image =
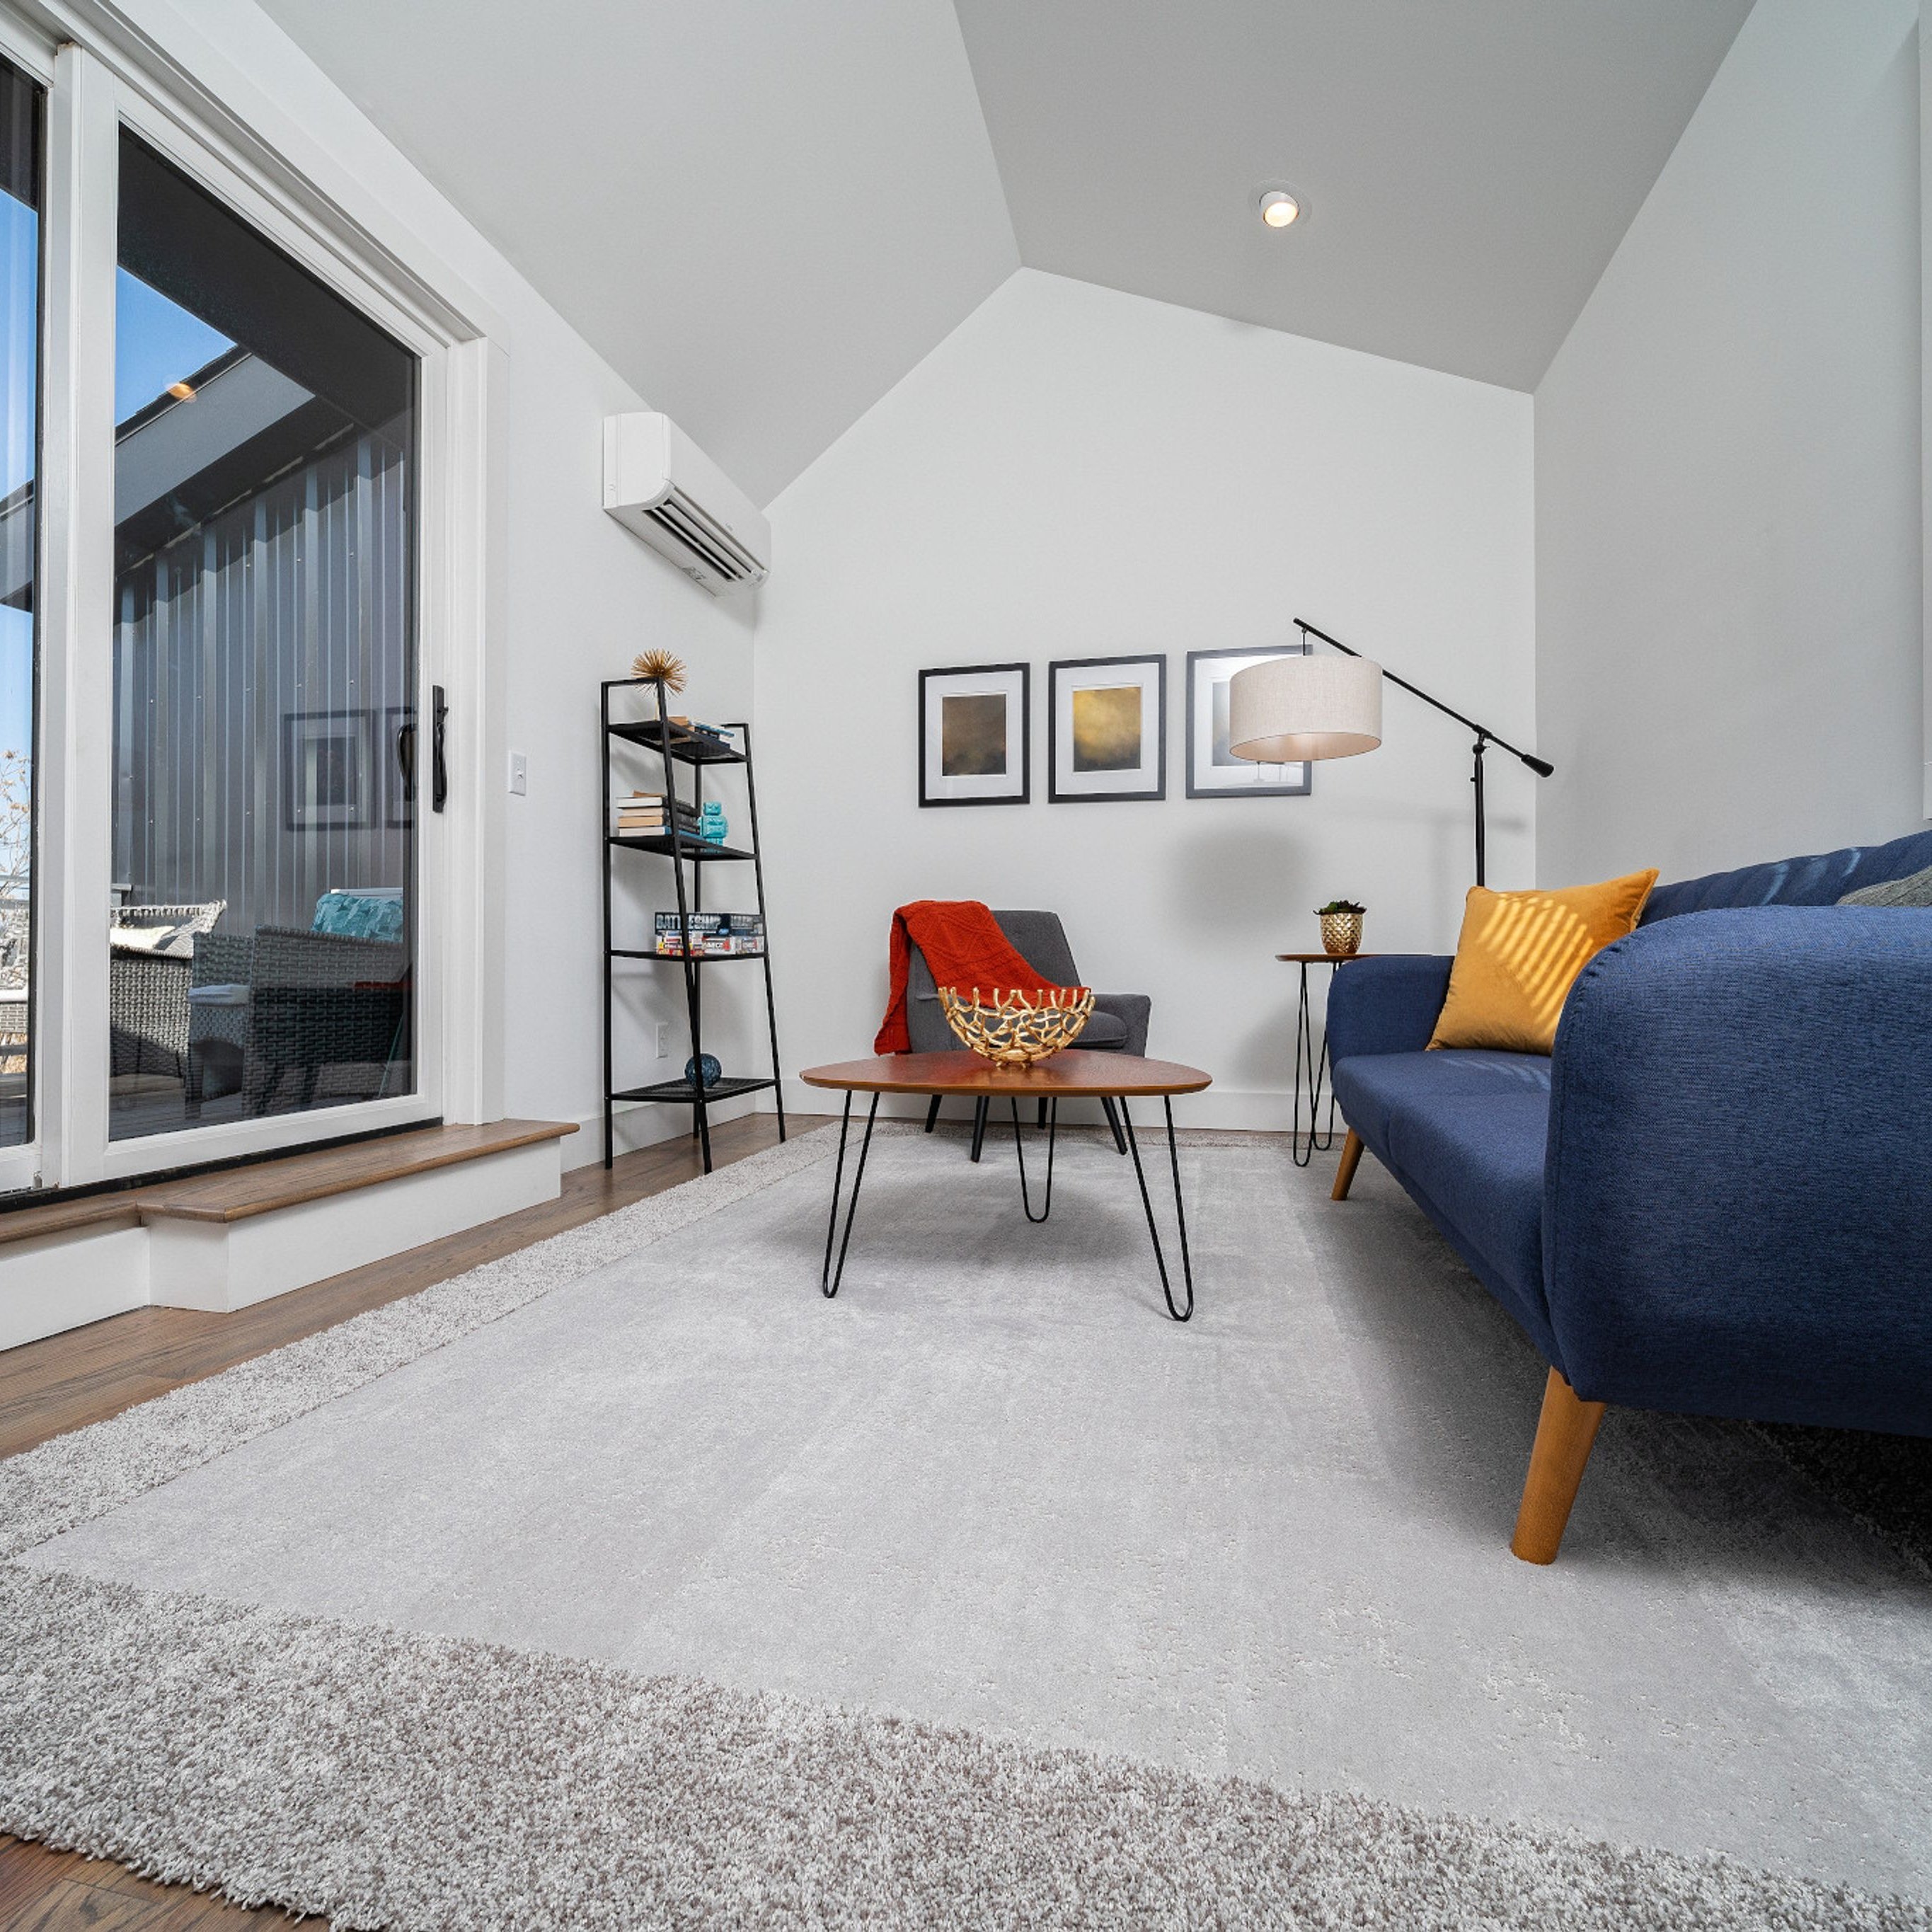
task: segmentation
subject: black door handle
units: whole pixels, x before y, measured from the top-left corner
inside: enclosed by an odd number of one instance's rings
[[[448,786],[446,756],[446,728],[448,710],[444,686],[434,686],[432,790],[432,808],[440,814],[445,809]]]

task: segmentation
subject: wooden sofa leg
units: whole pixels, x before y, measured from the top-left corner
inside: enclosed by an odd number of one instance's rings
[[[1360,1136],[1352,1128],[1348,1130],[1331,1193],[1333,1200],[1341,1201],[1347,1198],[1364,1148]]]
[[[1606,1405],[1579,1399],[1562,1374],[1551,1368],[1510,1549],[1522,1561],[1546,1565],[1554,1562]]]

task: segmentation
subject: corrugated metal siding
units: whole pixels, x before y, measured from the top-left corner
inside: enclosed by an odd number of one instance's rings
[[[319,896],[336,887],[412,886],[412,834],[388,820],[403,814],[392,742],[413,684],[407,463],[393,443],[366,435],[343,445],[191,532],[120,580],[115,646],[114,875],[140,903],[229,902],[222,930],[245,934],[262,925],[308,926]],[[302,713],[358,713],[376,769],[370,784],[375,824],[367,829],[290,828],[286,820],[286,721]]]

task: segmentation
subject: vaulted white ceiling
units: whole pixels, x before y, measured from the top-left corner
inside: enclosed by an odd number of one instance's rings
[[[1024,261],[1028,266],[1524,390],[1536,386],[1645,197],[1750,10],[1751,0],[958,0],[958,10]],[[1257,220],[1258,190],[1278,179],[1306,204],[1307,219],[1277,233]]]
[[[946,0],[262,0],[266,10],[650,402],[670,413],[756,501],[767,501],[1013,272],[1018,254],[956,17]]]
[[[1648,190],[1744,17],[1751,0],[909,0],[552,1],[542,10],[499,0],[266,0],[266,9],[654,406],[668,410],[758,500],[767,501],[1024,262],[1034,267],[1518,388],[1534,387]],[[1261,228],[1255,191],[1277,178],[1306,199],[1309,219],[1281,234]]]

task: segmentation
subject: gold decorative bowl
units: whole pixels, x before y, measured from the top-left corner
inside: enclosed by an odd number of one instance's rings
[[[1034,994],[994,988],[986,1000],[976,986],[965,998],[953,987],[940,987],[938,994],[948,1023],[961,1040],[975,1053],[998,1064],[1028,1066],[1072,1045],[1083,1031],[1093,1010],[1094,995],[1090,989],[1074,988]]]

